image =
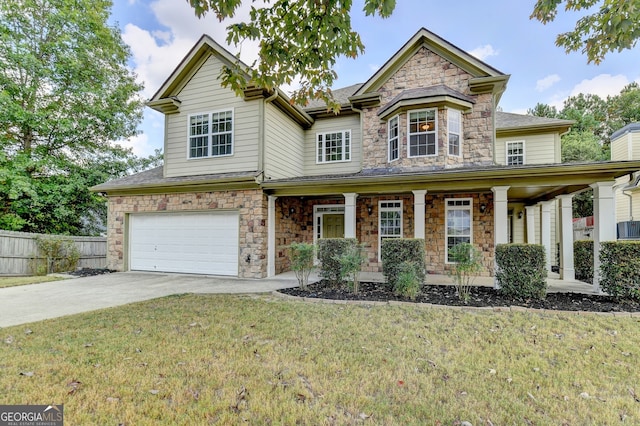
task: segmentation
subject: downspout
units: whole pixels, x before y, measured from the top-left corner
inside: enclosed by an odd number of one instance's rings
[[[631,221],[635,220],[633,218],[633,199],[631,194],[627,193],[628,190],[624,190],[624,188],[621,193],[629,198],[629,220]]]

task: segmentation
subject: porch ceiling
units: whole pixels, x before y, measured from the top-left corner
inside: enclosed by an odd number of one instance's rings
[[[440,170],[401,170],[387,169],[369,170],[349,175],[307,177],[266,181],[261,184],[269,194],[280,196],[323,196],[354,192],[360,194],[405,193],[414,190],[426,190],[431,193],[478,192],[490,191],[493,186],[509,186],[508,197],[510,201],[518,201],[530,204],[551,199],[559,195],[577,192],[588,188],[590,184],[601,181],[611,181],[618,177],[640,170],[640,161],[607,161],[609,162],[516,166],[488,166]]]

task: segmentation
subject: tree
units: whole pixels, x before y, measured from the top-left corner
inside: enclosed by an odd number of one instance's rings
[[[0,132],[0,227],[7,229],[55,233],[88,233],[95,232],[87,222],[91,222],[95,213],[105,209],[102,197],[89,193],[88,187],[155,160],[151,159],[140,161],[130,151],[113,142],[136,134],[142,111],[142,102],[137,94],[142,89],[126,66],[130,53],[122,40],[118,29],[107,24],[112,2],[105,0],[6,0],[0,3]]]
[[[556,107],[545,104],[537,103],[534,108],[527,109],[527,115],[538,116],[536,117],[557,118],[558,116],[558,112]]]
[[[618,0],[538,0],[530,17],[546,24],[552,21],[556,18],[560,4],[565,4],[564,11],[580,11],[592,8],[597,6],[597,10],[591,14],[587,14],[578,20],[573,31],[559,34],[556,39],[556,46],[564,47],[566,52],[580,51],[587,55],[588,63],[599,64],[609,52],[620,51],[633,48],[640,37],[640,5],[637,0],[622,1]]]

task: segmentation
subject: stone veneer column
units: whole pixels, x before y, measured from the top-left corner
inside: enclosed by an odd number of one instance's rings
[[[552,201],[545,201],[540,203],[541,207],[541,243],[544,247],[546,260],[546,268],[548,272],[551,272],[551,205]]]
[[[536,226],[536,220],[535,218],[538,207],[539,206],[535,205],[531,206],[525,206],[526,214],[527,240],[527,244],[535,244],[536,242],[535,230]]]
[[[572,204],[573,195],[562,195],[557,197],[560,201],[560,230],[561,234],[560,245],[560,271],[561,279],[567,281],[575,281],[573,234],[573,227]]]
[[[271,277],[275,276],[276,239],[275,236],[276,233],[275,202],[278,197],[269,195],[268,198],[267,229],[268,233],[267,248],[267,277]]]
[[[414,238],[425,239],[425,199],[427,191],[425,190],[413,190],[414,198]]]
[[[491,188],[494,195],[493,199],[494,219],[494,250],[498,244],[509,243],[508,232],[509,221],[508,214],[508,192],[509,186],[497,186]],[[499,288],[497,280],[494,280],[494,284],[495,288]],[[497,264],[494,265],[494,270],[497,270]]]
[[[594,271],[593,284],[595,292],[601,292],[600,285],[600,251],[602,242],[616,240],[615,205],[614,199],[613,186],[615,182],[610,181],[604,182],[597,182],[591,185],[594,192],[593,198],[594,203],[593,207],[594,215]]]
[[[343,196],[345,197],[344,230],[344,238],[356,238],[356,199],[358,195],[357,193],[344,193]]]

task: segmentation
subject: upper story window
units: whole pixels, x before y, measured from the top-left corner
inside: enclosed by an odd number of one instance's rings
[[[461,111],[453,109],[448,109],[447,112],[448,120],[447,124],[448,134],[448,154],[451,156],[461,156],[461,140],[462,126]]]
[[[333,162],[350,161],[351,142],[350,138],[351,134],[349,129],[344,131],[317,134],[317,163]]]
[[[506,165],[523,165],[525,161],[524,154],[524,141],[511,141],[506,143]]]
[[[472,199],[446,199],[445,210],[446,225],[445,230],[446,252],[446,263],[452,263],[449,250],[456,245],[462,243],[472,243]]]
[[[399,159],[399,116],[396,116],[389,120],[388,125],[388,158],[389,162],[394,161]]]
[[[413,157],[437,155],[437,108],[421,110],[410,111],[408,115],[408,156]]]
[[[189,115],[189,158],[200,158],[209,157],[228,156],[233,154],[233,110],[226,110],[217,112]]]

